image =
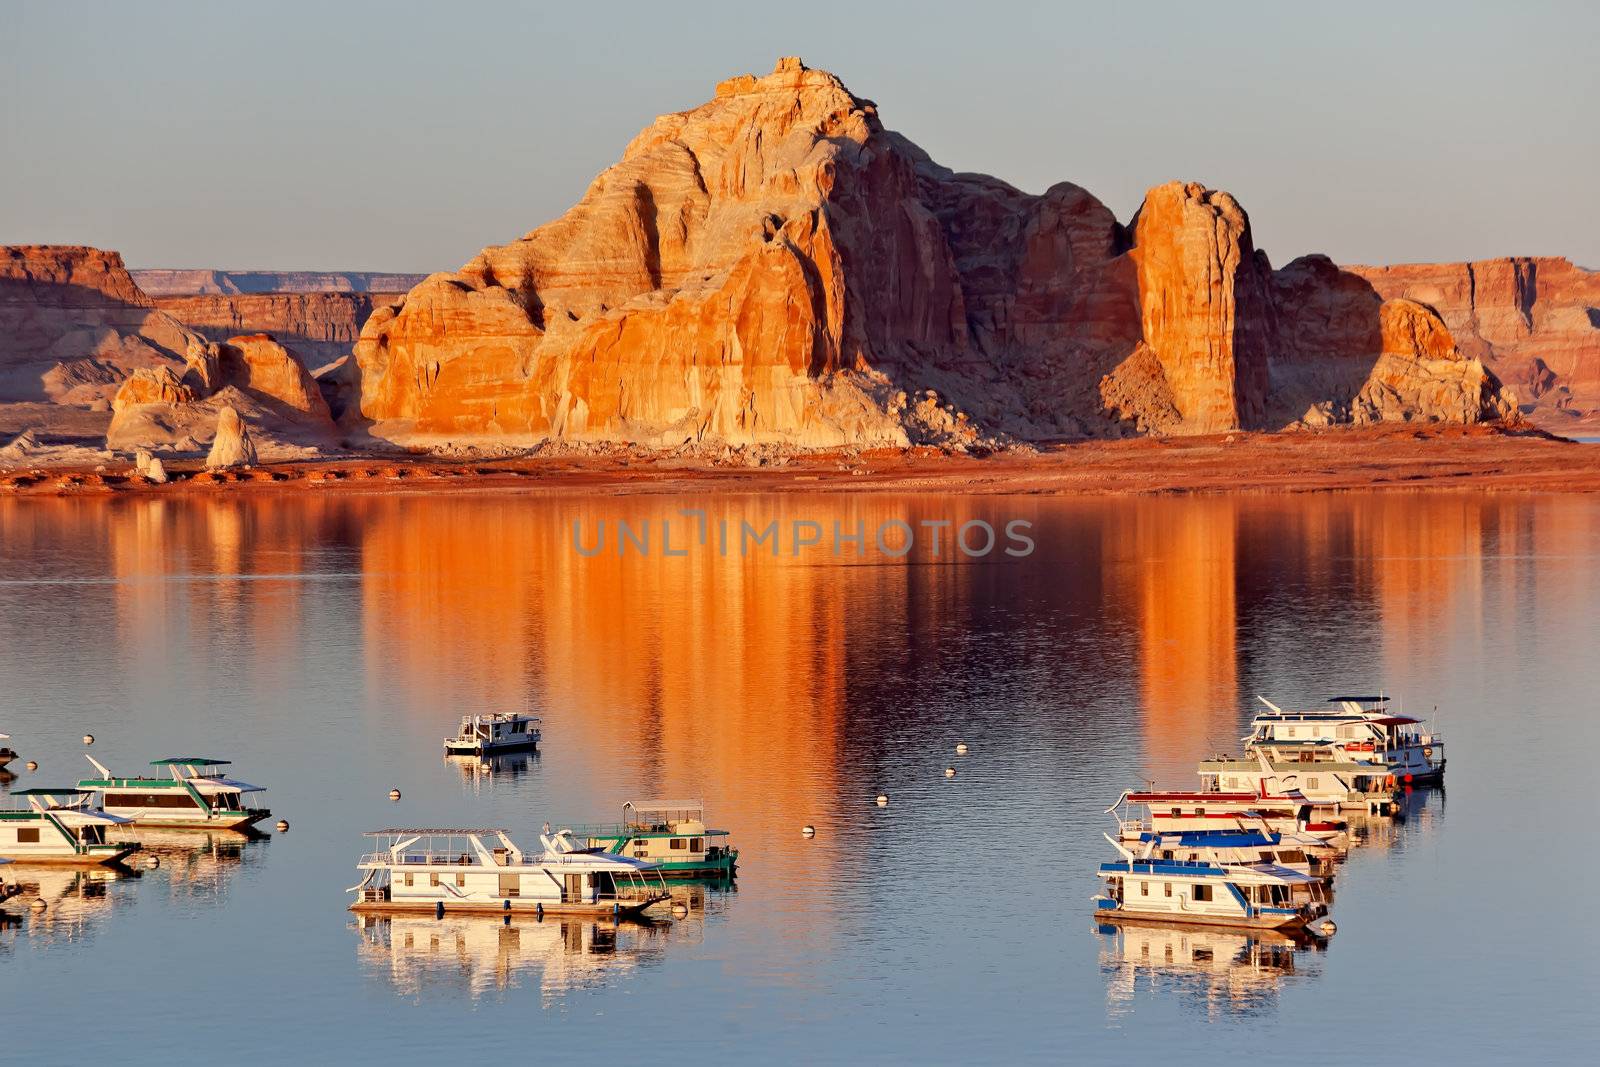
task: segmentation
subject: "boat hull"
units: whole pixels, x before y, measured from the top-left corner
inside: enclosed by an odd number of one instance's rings
[[[1184,926],[1225,927],[1244,929],[1286,931],[1305,930],[1310,919],[1302,915],[1264,916],[1199,915],[1191,913],[1178,913],[1131,911],[1120,909],[1098,909],[1093,913],[1097,921],[1114,923],[1129,922]]]
[[[247,829],[272,815],[268,810],[251,811],[236,815],[208,818],[201,816],[186,817],[178,816],[169,818],[155,815],[121,813],[107,809],[109,814],[118,814],[129,820],[127,826],[134,829],[163,829],[204,831],[215,830],[227,830],[238,831]]]
[[[84,854],[34,854],[0,853],[0,859],[9,859],[11,863],[8,869],[42,866],[61,867],[88,867],[117,865],[141,848],[136,842],[117,849]]]
[[[653,906],[671,899],[668,894],[660,894],[645,899],[625,902],[611,901],[592,903],[552,903],[528,901],[512,901],[509,906],[503,901],[486,902],[358,901],[349,906],[350,911],[361,915],[438,914],[441,903],[446,915],[512,915],[579,916],[603,918],[636,916]]]
[[[529,740],[489,745],[480,744],[476,745],[445,743],[444,749],[445,755],[462,756],[473,756],[484,758],[517,752],[537,751],[539,740]]]

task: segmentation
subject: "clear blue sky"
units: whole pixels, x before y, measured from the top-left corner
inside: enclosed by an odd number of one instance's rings
[[[132,266],[453,270],[483,245],[509,240],[562,212],[653,116],[704,102],[718,80],[796,53],[878,103],[883,118],[948,166],[994,174],[1032,192],[1067,179],[1091,189],[1126,221],[1148,186],[1179,177],[1232,191],[1251,214],[1258,242],[1278,265],[1308,250],[1348,262],[1447,260],[1514,254],[1562,255],[1600,267],[1599,13],[1582,3],[1092,4],[932,3],[594,3],[545,8],[506,3],[0,3],[0,242],[87,243],[121,250]]]

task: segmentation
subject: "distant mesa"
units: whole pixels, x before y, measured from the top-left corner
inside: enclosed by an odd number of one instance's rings
[[[225,406],[237,412],[263,459],[350,438],[422,449],[452,443],[624,442],[647,447],[758,445],[792,449],[929,444],[960,450],[1079,437],[1192,434],[1398,422],[1518,420],[1565,424],[1600,412],[1600,276],[1555,258],[1346,269],[1314,254],[1275,268],[1254,240],[1246,210],[1229,194],[1187,181],[1155,186],[1126,224],[1086,190],[1066,182],[1033,196],[986,175],[952,172],[881,123],[876,105],[851,93],[838,78],[787,57],[769,74],[724,80],[709,103],[656,118],[563,216],[446,274],[125,269],[118,253],[73,246],[12,246],[0,259],[0,399],[43,414],[32,448],[48,447],[50,411],[78,430],[93,424],[111,447],[203,451]]]

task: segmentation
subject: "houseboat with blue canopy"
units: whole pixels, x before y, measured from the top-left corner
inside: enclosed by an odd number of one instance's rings
[[[136,842],[107,842],[106,829],[126,824],[126,820],[89,806],[92,794],[88,790],[67,788],[33,788],[14,792],[9,795],[25,800],[26,808],[0,810],[0,857],[27,864],[95,865],[117,863],[141,848]]]
[[[585,839],[588,847],[600,849],[607,853],[655,862],[662,875],[669,878],[696,879],[732,878],[736,874],[739,851],[728,843],[729,831],[707,828],[704,819],[704,807],[701,801],[644,800],[624,803],[621,823],[573,827],[571,831],[575,837]]]
[[[1104,835],[1125,858],[1201,861],[1229,866],[1269,864],[1330,881],[1333,877],[1335,851],[1313,838],[1282,834],[1258,826],[1233,830],[1207,830],[1178,833],[1143,833],[1135,840],[1124,843],[1108,834]]]
[[[1303,930],[1317,936],[1330,936],[1337,928],[1328,916],[1330,895],[1321,879],[1271,864],[1229,865],[1202,861],[1126,858],[1120,861],[1100,864],[1099,874],[1106,884],[1105,892],[1095,898],[1097,920],[1115,922],[1126,916],[1143,920],[1281,930]]]
[[[248,803],[245,799],[265,792],[263,788],[228,777],[226,771],[232,761],[206,757],[169,757],[153,761],[150,766],[165,769],[166,776],[119,777],[92,757],[86,756],[101,776],[79,781],[79,788],[98,795],[101,809],[137,827],[146,826],[170,829],[245,830],[270,816],[270,809]]]
[[[1444,740],[1436,731],[1428,730],[1425,721],[1390,712],[1388,696],[1347,696],[1328,697],[1327,704],[1337,706],[1332,710],[1286,710],[1263,697],[1257,698],[1269,709],[1253,718],[1250,733],[1244,739],[1247,757],[1259,751],[1275,762],[1381,764],[1401,785],[1423,785],[1441,782],[1446,764]]]
[[[381,848],[362,856],[357,867],[367,873],[361,882],[349,889],[358,896],[349,909],[360,914],[428,913],[519,913],[621,917],[640,913],[671,897],[654,863],[577,847],[566,831],[542,835],[539,853],[524,852],[504,829],[398,828],[370,832],[367,836],[381,840]]]

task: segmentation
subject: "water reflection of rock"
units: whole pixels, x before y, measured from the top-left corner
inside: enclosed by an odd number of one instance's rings
[[[453,755],[447,754],[442,757],[447,765],[453,767],[460,776],[462,783],[475,794],[492,787],[495,781],[515,782],[527,776],[538,766],[539,756],[538,752],[518,752],[482,757],[471,755]]]
[[[1133,1013],[1140,995],[1178,996],[1209,1017],[1246,1016],[1275,1010],[1283,983],[1319,972],[1323,952],[1310,942],[1267,931],[1235,931],[1230,929],[1127,922],[1098,928],[1102,943],[1099,963],[1107,982],[1107,1012],[1113,1018]]]
[[[414,998],[434,992],[466,991],[472,997],[536,983],[544,998],[556,998],[571,990],[616,980],[668,951],[673,944],[699,943],[708,914],[715,914],[725,903],[727,894],[699,885],[674,886],[671,906],[661,905],[646,918],[619,922],[548,918],[471,916],[365,918],[351,924],[361,937],[357,952],[370,976],[386,978],[398,994]]]

